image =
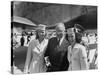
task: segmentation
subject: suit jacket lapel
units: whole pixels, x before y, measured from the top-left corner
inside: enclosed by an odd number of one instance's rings
[[[58,46],[58,50],[61,51],[65,51],[67,48],[67,44],[68,44],[65,38],[64,38],[61,44],[61,45]]]

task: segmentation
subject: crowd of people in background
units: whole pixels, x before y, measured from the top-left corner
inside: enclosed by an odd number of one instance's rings
[[[53,36],[53,32],[52,35],[52,37],[48,37],[46,31],[46,26],[41,24],[40,24],[36,30],[35,34],[30,34],[26,35],[22,33],[20,36],[20,38],[21,39],[17,40],[19,37],[15,33],[12,37],[13,41],[12,45],[13,49],[15,49],[20,46],[27,46],[28,48],[28,50],[25,65],[24,69],[24,73],[32,73],[47,72],[60,71],[83,70],[87,70],[93,68],[97,68],[97,33],[92,33],[80,32],[80,28],[78,31],[78,28],[74,27],[68,28],[66,31],[64,24],[62,23],[57,23],[55,30],[56,30],[56,36],[57,37]],[[93,61],[92,59],[90,63],[90,59],[91,57],[89,55],[91,50],[89,46],[91,44],[96,44],[95,51],[93,57]],[[91,65],[92,62],[92,67],[90,67]]]
[[[35,39],[36,35],[34,33],[33,35],[31,31],[30,33],[32,34],[26,34],[28,35],[24,34],[23,35],[23,31],[21,34],[15,34],[17,33],[12,34],[12,37],[10,37],[14,40],[12,40],[13,44],[13,47],[25,46],[23,45],[27,46],[26,45],[28,46],[29,42],[34,39]],[[93,32],[88,32],[90,33],[86,32],[88,33],[83,33],[82,40],[81,44],[82,43],[84,45],[93,44],[97,43],[97,33]],[[46,33],[49,35],[46,37],[51,38],[56,36],[54,35],[55,33],[56,32],[51,32],[51,34]],[[50,37],[48,37],[48,36],[49,36]]]
[[[22,32],[23,33],[18,34],[14,33],[15,34],[10,34],[13,36],[11,38],[13,43],[12,44],[13,49],[15,49],[19,47],[20,46],[28,46],[30,41],[34,39],[35,37],[34,33],[33,35],[32,32],[30,32],[31,34],[26,33],[28,34],[26,34]]]

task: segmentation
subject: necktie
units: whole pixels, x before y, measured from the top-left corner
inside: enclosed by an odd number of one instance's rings
[[[60,39],[58,39],[58,43],[57,43],[59,47],[60,42]]]

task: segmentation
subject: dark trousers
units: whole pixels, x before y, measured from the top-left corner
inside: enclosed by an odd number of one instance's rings
[[[58,66],[49,66],[47,70],[47,72],[52,72],[63,71],[68,71],[66,70],[65,70],[62,68]]]

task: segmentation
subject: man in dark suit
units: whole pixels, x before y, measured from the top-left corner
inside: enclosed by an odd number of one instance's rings
[[[47,72],[60,71],[64,71],[68,70],[69,64],[67,57],[67,49],[69,44],[67,40],[65,38],[65,27],[63,23],[57,23],[56,28],[57,37],[54,37],[49,40],[49,41],[45,55],[46,57],[47,55],[50,63],[50,66],[48,67]]]

